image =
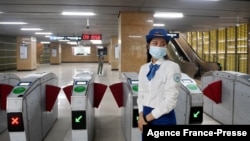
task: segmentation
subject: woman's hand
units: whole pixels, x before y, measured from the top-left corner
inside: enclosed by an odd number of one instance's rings
[[[142,133],[143,129],[143,125],[147,125],[147,122],[144,121],[143,115],[140,114],[139,118],[137,122],[138,122],[138,128]]]

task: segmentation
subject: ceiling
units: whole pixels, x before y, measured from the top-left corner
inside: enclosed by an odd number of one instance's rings
[[[108,44],[112,36],[118,36],[118,16],[120,11],[153,12],[182,12],[185,17],[178,19],[154,19],[154,23],[164,23],[167,30],[184,32],[191,31],[205,31],[224,27],[235,26],[236,24],[249,23],[250,19],[250,0],[220,0],[216,1],[206,0],[0,0],[0,22],[7,21],[20,21],[28,23],[24,25],[0,25],[0,35],[21,35],[36,36],[38,41],[50,40],[41,35],[35,35],[33,31],[21,31],[20,27],[35,27],[42,28],[44,32],[51,32],[56,36],[80,36],[84,33],[93,34],[102,34],[102,38],[103,44]],[[60,13],[64,11],[81,11],[79,12],[88,11],[96,13],[96,15],[91,17],[77,16],[64,16]],[[89,28],[87,28],[87,19],[89,23]]]

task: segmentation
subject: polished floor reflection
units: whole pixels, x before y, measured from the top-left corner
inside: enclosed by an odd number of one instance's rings
[[[120,76],[119,71],[112,71],[110,65],[106,63],[104,65],[103,71],[104,70],[102,75],[97,75],[98,63],[63,63],[59,65],[42,64],[38,65],[36,70],[30,71],[15,71],[17,70],[2,71],[3,73],[7,72],[8,73],[13,73],[21,78],[29,74],[34,73],[47,72],[51,72],[55,73],[58,77],[58,85],[62,88],[72,84],[75,75],[81,72],[89,71],[94,73],[95,79],[94,77],[95,82],[99,82],[108,86],[115,83],[120,82]],[[98,108],[95,109],[95,132],[94,141],[112,141],[110,140],[119,141],[125,141],[123,133],[121,126],[121,109],[117,105],[113,97],[109,88],[107,88],[104,96]],[[71,108],[69,103],[62,89],[58,98],[59,98],[58,102],[59,106],[58,118],[56,122],[53,127],[47,135],[44,141],[71,141]],[[203,124],[218,124],[218,123],[204,114],[203,119]],[[9,135],[7,130],[0,134],[0,141],[9,141]]]

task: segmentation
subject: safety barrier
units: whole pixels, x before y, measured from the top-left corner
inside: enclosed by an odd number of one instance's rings
[[[230,71],[212,71],[204,74],[201,79],[201,86],[205,96],[204,99],[204,112],[211,117],[219,122],[223,124],[250,124],[250,95],[249,90],[250,92],[250,75],[238,72]]]
[[[20,80],[21,79],[17,76],[13,74],[5,73],[0,73],[0,133],[7,129],[7,116],[6,109],[7,97],[13,88]]]
[[[59,93],[61,88],[58,87],[58,80],[56,75],[52,73],[38,73],[34,74],[31,74],[21,79],[19,83],[14,87],[10,93],[7,98],[7,119],[9,135],[11,141],[27,141],[42,140],[53,126],[58,116],[58,112],[57,97]]]

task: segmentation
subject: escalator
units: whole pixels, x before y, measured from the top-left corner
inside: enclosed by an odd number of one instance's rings
[[[179,64],[180,67],[182,72],[188,74],[190,77],[195,78],[199,77],[205,73],[205,72],[217,70],[221,70],[221,67],[219,63],[215,62],[208,62],[201,59],[192,48],[181,34],[180,33],[179,38],[173,38],[170,43],[169,41],[168,48],[169,56],[168,54],[169,59]]]

